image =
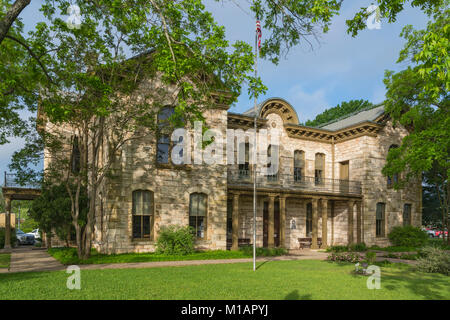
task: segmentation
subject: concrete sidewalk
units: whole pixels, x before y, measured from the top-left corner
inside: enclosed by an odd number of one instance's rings
[[[34,249],[31,247],[20,247],[12,249],[11,256],[10,268],[7,272],[13,273],[20,272],[45,271],[50,271],[65,270],[65,266],[58,261],[47,253],[46,249]],[[5,271],[1,272],[5,274]]]

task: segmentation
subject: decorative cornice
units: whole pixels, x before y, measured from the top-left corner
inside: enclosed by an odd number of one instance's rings
[[[382,124],[368,121],[335,131],[331,131],[323,129],[314,128],[308,127],[292,124],[287,124],[284,126],[287,133],[289,137],[325,143],[332,143],[334,137],[334,143],[338,143],[366,135],[371,136],[377,136],[378,132],[382,128]]]
[[[282,118],[284,123],[298,123],[299,121],[297,114],[294,109],[290,104],[285,101],[281,99],[271,99],[264,104],[261,109],[259,116],[262,118],[266,118],[268,114],[273,113],[278,114]]]
[[[226,110],[228,110],[229,109],[232,102],[233,97],[231,93],[226,91],[215,91],[210,94],[215,104],[215,108]]]
[[[240,114],[238,114],[228,113],[228,128],[233,129],[247,129],[254,128],[254,117],[247,116]],[[257,120],[257,127],[260,128],[265,126],[267,122],[267,119],[263,119],[259,118]]]

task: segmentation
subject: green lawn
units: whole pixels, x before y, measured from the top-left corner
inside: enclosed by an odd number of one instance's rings
[[[8,253],[4,254],[0,254],[0,268],[8,268],[10,265],[10,254]]]
[[[450,299],[450,277],[438,274],[428,274],[411,272],[408,266],[400,265],[382,267],[381,280],[381,290],[369,290],[366,286],[367,277],[353,274],[354,265],[350,264],[340,264],[323,261],[303,260],[305,261],[272,261],[258,264],[258,272],[253,272],[251,263],[136,269],[81,270],[81,290],[67,290],[66,283],[68,276],[64,271],[14,274],[0,274],[0,299],[173,299],[382,299]]]
[[[143,262],[166,261],[195,260],[228,259],[252,258],[252,248],[242,248],[238,251],[213,250],[205,251],[201,251],[186,255],[168,255],[152,253],[131,253],[110,255],[100,254],[93,250],[89,259],[85,260],[78,260],[76,248],[54,248],[49,250],[49,253],[55,258],[65,265],[80,264],[95,264],[118,263]],[[282,249],[277,249],[257,248],[257,256],[275,256],[284,254],[286,251]]]

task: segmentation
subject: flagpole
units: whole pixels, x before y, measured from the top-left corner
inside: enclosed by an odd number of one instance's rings
[[[254,140],[253,151],[254,155],[253,159],[254,163],[253,170],[253,178],[254,182],[253,189],[253,271],[256,271],[256,207],[257,203],[256,198],[257,194],[256,189],[257,176],[256,178],[257,170],[256,171],[257,163],[257,137],[256,139],[257,133],[257,96],[255,91],[254,96]],[[258,48],[258,30],[255,34],[255,62],[254,60],[255,68],[255,80],[257,77],[257,70]],[[258,25],[258,20],[257,23]]]

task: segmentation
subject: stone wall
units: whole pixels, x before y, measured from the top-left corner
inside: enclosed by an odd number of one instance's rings
[[[207,234],[206,239],[197,242],[197,248],[226,249],[226,203],[227,199],[226,186],[227,176],[225,163],[214,165],[164,165],[156,164],[156,141],[154,137],[150,137],[128,143],[118,156],[115,171],[116,177],[105,182],[105,189],[106,199],[103,204],[103,214],[98,215],[96,223],[96,229],[94,245],[99,251],[107,253],[144,252],[155,250],[155,240],[161,227],[169,225],[177,225],[186,226],[189,222],[189,204],[190,194],[196,192],[207,194]],[[133,190],[148,190],[153,192],[154,198],[154,213],[153,238],[148,241],[136,241],[132,239],[132,194]],[[215,109],[204,112],[208,127],[221,128],[224,136],[227,120],[227,111],[222,109]]]
[[[207,222],[207,238],[197,243],[197,248],[225,249],[227,236],[226,225],[227,211],[227,167],[226,162],[216,165],[157,165],[155,161],[156,138],[150,137],[126,144],[116,156],[117,160],[114,166],[115,179],[106,179],[102,191],[104,201],[99,196],[94,246],[103,253],[143,252],[155,250],[155,240],[161,227],[165,225],[188,225],[189,217],[189,195],[194,192],[200,192],[208,195]],[[390,144],[399,144],[406,133],[404,129],[398,128],[394,129],[389,121],[377,136],[362,136],[335,144],[334,149],[332,144],[289,137],[284,129],[283,119],[278,114],[272,113],[267,116],[267,129],[275,128],[281,129],[280,166],[279,173],[293,175],[293,151],[300,150],[305,152],[305,176],[314,177],[314,165],[316,152],[325,154],[325,178],[340,179],[340,162],[349,161],[349,180],[362,182],[362,240],[368,245],[387,245],[387,237],[377,238],[375,234],[375,218],[376,202],[386,202],[386,236],[394,226],[403,224],[402,218],[403,204],[408,203],[412,204],[412,220],[414,225],[421,225],[421,196],[420,183],[412,183],[401,190],[397,191],[387,187],[386,178],[381,173]],[[133,190],[148,190],[154,192],[154,228],[153,239],[146,241],[136,241],[131,238],[132,218],[131,211]],[[310,199],[289,195],[286,201],[286,247],[293,249],[298,248],[298,238],[306,236],[306,206]],[[347,245],[348,235],[348,199],[339,200],[335,197],[328,205],[328,245]],[[239,238],[253,239],[253,201],[251,195],[240,195],[239,206]],[[208,110],[205,114],[209,127],[219,129],[225,139],[227,124],[227,111],[222,108]],[[257,215],[257,246],[263,246],[263,211],[265,196],[259,196]],[[318,214],[318,237],[322,234],[322,222],[320,208]],[[356,240],[356,209],[353,214],[355,242]],[[295,229],[291,228],[292,221],[295,221]]]
[[[377,238],[375,233],[376,215],[376,203],[381,202],[386,204],[385,214],[386,220],[385,230],[387,236],[393,227],[403,225],[403,206],[407,203],[412,205],[412,224],[420,227],[422,218],[421,210],[422,204],[421,183],[420,179],[411,182],[401,189],[397,190],[388,187],[386,178],[381,171],[385,164],[390,145],[396,144],[400,145],[403,138],[407,133],[405,129],[398,126],[394,128],[391,121],[388,121],[384,128],[380,131],[377,137],[366,137],[365,175],[363,180],[364,210],[364,241],[369,245],[377,244],[384,245],[389,242],[386,237]]]

